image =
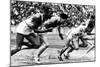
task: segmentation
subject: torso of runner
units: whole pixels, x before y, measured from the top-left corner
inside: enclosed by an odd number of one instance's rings
[[[82,25],[82,24],[76,28],[75,27],[71,28],[71,29],[68,35],[67,35],[70,40],[71,38],[75,37],[75,35],[79,34],[84,32],[87,27],[90,20],[89,18],[85,23],[88,23],[86,25]]]
[[[28,18],[20,23],[19,24],[16,30],[16,32],[22,34],[27,35],[34,32],[33,31],[30,27],[35,26],[36,26],[36,22],[41,21],[41,18],[42,14],[40,13],[37,14],[34,14],[34,15]]]

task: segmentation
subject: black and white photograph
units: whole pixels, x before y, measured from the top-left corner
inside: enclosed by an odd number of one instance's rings
[[[96,6],[94,5],[73,4],[67,3],[59,3],[53,2],[55,3],[48,2],[30,1],[10,0],[10,66],[33,66],[38,65],[57,64],[70,63],[95,62],[96,58],[96,52],[95,43],[96,33],[95,22],[96,24],[95,18]]]

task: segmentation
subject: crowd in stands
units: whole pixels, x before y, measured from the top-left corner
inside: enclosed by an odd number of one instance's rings
[[[68,21],[70,26],[72,23],[73,25],[78,24],[80,24],[76,21],[81,21],[82,22],[86,19],[91,15],[94,17],[95,17],[95,6],[91,5],[84,5],[70,4],[55,3],[42,2],[38,2],[26,1],[20,1],[12,0],[11,3],[11,12],[10,10],[11,16],[11,25],[16,25],[32,14],[39,13],[40,12],[41,14],[41,10],[43,10],[42,6],[43,8],[43,6],[47,6],[51,8],[52,8],[53,14],[55,15],[56,13],[56,15],[60,13],[61,12],[63,12],[69,16],[69,21]],[[66,23],[65,24],[66,26]]]

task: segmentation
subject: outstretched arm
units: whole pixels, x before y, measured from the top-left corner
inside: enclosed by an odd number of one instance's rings
[[[64,39],[60,29],[60,25],[58,28],[58,33],[61,39],[63,40]]]
[[[35,29],[34,32],[39,33],[51,32],[52,30],[52,28],[45,30],[41,30]]]

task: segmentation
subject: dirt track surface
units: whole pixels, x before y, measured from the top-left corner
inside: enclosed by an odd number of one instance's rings
[[[48,39],[49,43],[50,44],[48,49],[41,55],[40,59],[41,63],[39,64],[35,63],[33,57],[34,59],[35,52],[36,54],[37,49],[25,49],[26,47],[23,46],[24,50],[23,48],[22,50],[15,54],[16,55],[11,56],[11,66],[15,66],[26,65],[37,65],[48,64],[63,63],[77,62],[88,61],[94,61],[95,59],[95,49],[90,52],[87,54],[86,53],[86,52],[88,48],[80,48],[79,50],[75,51],[73,51],[70,55],[69,59],[67,59],[67,60],[63,58],[65,60],[63,61],[59,61],[57,57],[59,53],[58,54],[58,50],[59,50],[64,47],[64,43],[65,41],[60,40],[60,38],[56,35],[48,35]],[[11,49],[13,49],[15,45],[15,34],[11,35]]]

